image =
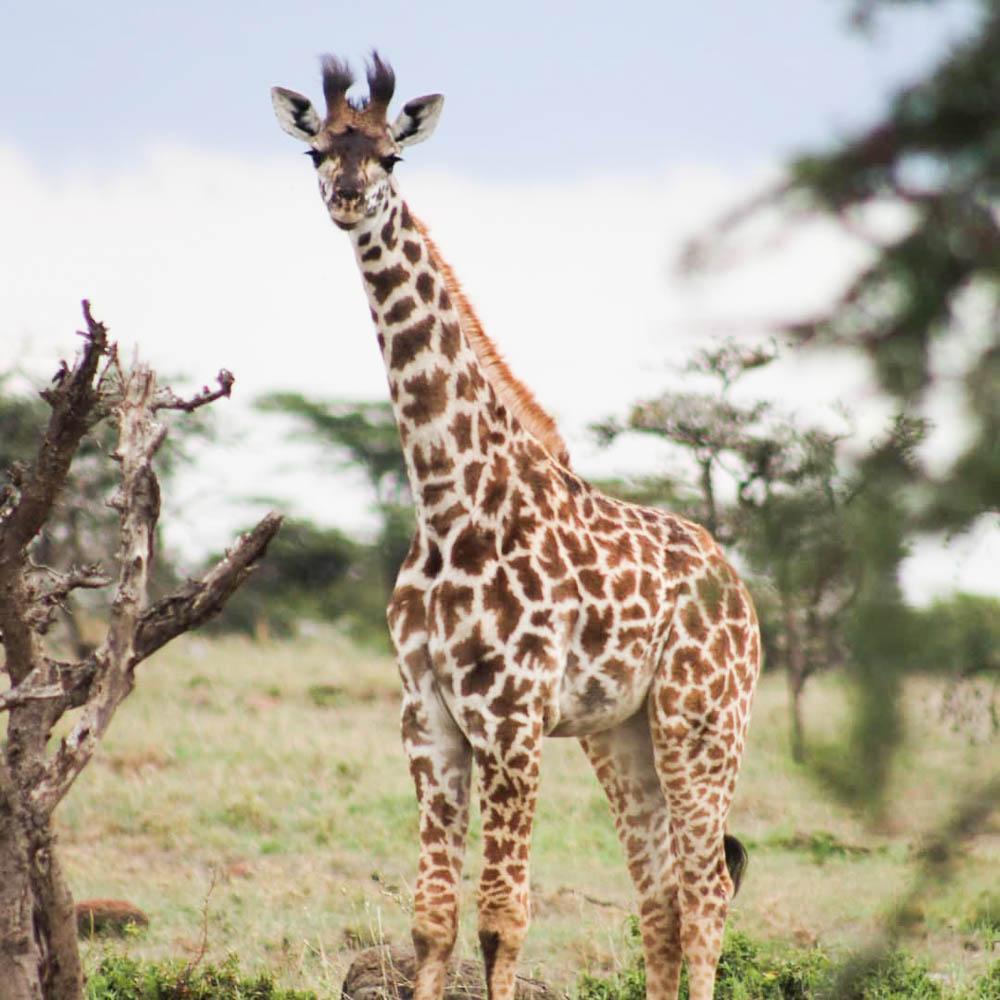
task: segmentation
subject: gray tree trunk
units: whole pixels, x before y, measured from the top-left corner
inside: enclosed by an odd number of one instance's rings
[[[3,986],[3,1000],[43,1000],[42,983],[43,957],[35,932],[35,902],[29,876],[30,868],[28,842],[23,815],[16,792],[9,780],[9,774],[0,767],[0,982]]]
[[[787,598],[783,603],[783,620],[786,643],[786,672],[789,694],[791,757],[797,763],[803,763],[805,759],[805,741],[802,711],[802,696],[808,672],[799,626],[793,604]]]

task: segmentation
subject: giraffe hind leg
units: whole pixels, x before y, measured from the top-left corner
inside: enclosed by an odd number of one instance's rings
[[[760,658],[759,630],[750,598],[730,568],[717,565],[676,606],[676,622],[649,691],[648,710],[656,770],[669,808],[671,849],[678,892],[681,946],[689,973],[690,1000],[711,1000],[728,907],[746,867],[746,851],[737,839],[727,834],[726,825],[741,762]]]
[[[617,832],[636,892],[646,971],[646,989],[648,1000],[674,1000],[678,995],[681,967],[680,913],[671,855],[669,813],[656,771],[647,713],[641,710],[617,727],[582,738],[580,742],[609,800]]]
[[[737,839],[726,833],[726,824],[738,769],[742,738],[727,726],[661,714],[662,704],[650,701],[655,762],[670,816],[670,840],[680,917],[680,944],[688,969],[691,1000],[711,1000],[728,907],[746,865],[746,851]]]

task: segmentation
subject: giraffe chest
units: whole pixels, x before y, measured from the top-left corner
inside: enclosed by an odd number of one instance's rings
[[[626,548],[618,537],[607,540],[576,528],[572,531],[555,524],[518,536],[505,521],[494,528],[478,528],[468,520],[443,549],[441,570],[425,591],[428,647],[438,689],[464,729],[474,731],[481,722],[500,715],[540,719],[543,731],[555,735],[578,735],[611,727],[639,710],[650,686],[669,627],[671,595],[651,566],[656,561],[651,546],[646,559],[637,543]]]
[[[577,735],[607,729],[633,714],[641,707],[655,672],[658,644],[653,621],[621,623],[609,603],[582,598],[519,610],[515,586],[510,584],[510,567],[497,565],[487,586],[463,598],[464,615],[448,602],[462,586],[447,581],[431,589],[428,600],[428,649],[436,686],[450,711],[471,739],[480,731],[490,736],[491,721],[515,718],[538,721],[542,733],[553,735]]]

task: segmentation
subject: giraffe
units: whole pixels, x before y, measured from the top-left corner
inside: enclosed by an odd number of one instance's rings
[[[482,822],[483,863],[478,892],[478,931],[489,998],[510,1000],[530,913],[529,852],[543,737],[577,737],[607,795],[637,898],[649,997],[676,998],[682,961],[687,963],[692,1000],[711,998],[726,914],[747,856],[725,829],[745,740],[761,651],[757,618],[746,589],[707,530],[677,515],[605,497],[573,471],[555,423],[501,360],[422,223],[411,214],[392,173],[402,149],[428,138],[441,115],[441,94],[411,99],[390,125],[386,115],[396,82],[392,68],[374,52],[367,68],[368,98],[348,99],[354,78],[346,61],[323,56],[324,117],[300,93],[273,87],[272,102],[283,130],[307,144],[329,216],[352,242],[371,309],[416,508],[417,530],[387,610],[402,686],[401,734],[418,802],[420,847],[411,934],[417,958],[415,1000],[439,1000],[456,937],[459,889],[475,767]]]

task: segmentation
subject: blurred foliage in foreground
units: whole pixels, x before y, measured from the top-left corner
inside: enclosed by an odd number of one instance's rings
[[[899,570],[911,540],[922,534],[956,533],[996,522],[1000,506],[1000,216],[1000,6],[993,0],[980,0],[976,24],[965,41],[952,47],[925,77],[900,91],[874,126],[830,149],[793,158],[782,183],[732,214],[688,251],[688,264],[707,267],[720,247],[732,248],[746,222],[774,209],[790,220],[802,215],[822,215],[869,242],[870,258],[826,313],[786,328],[794,343],[866,357],[882,392],[895,409],[897,427],[915,429],[910,438],[877,440],[855,464],[867,488],[843,513],[844,544],[856,565],[855,595],[839,621],[845,645],[844,663],[857,692],[853,724],[837,747],[824,748],[844,764],[837,773],[863,779],[840,781],[830,773],[831,790],[877,811],[891,759],[903,736],[898,696],[903,677],[923,662],[899,585]],[[922,433],[939,404],[958,393],[965,416],[964,433],[927,447]],[[873,26],[889,0],[860,0],[854,7],[857,22]],[[879,234],[874,212],[888,212],[903,224],[889,237]]]

